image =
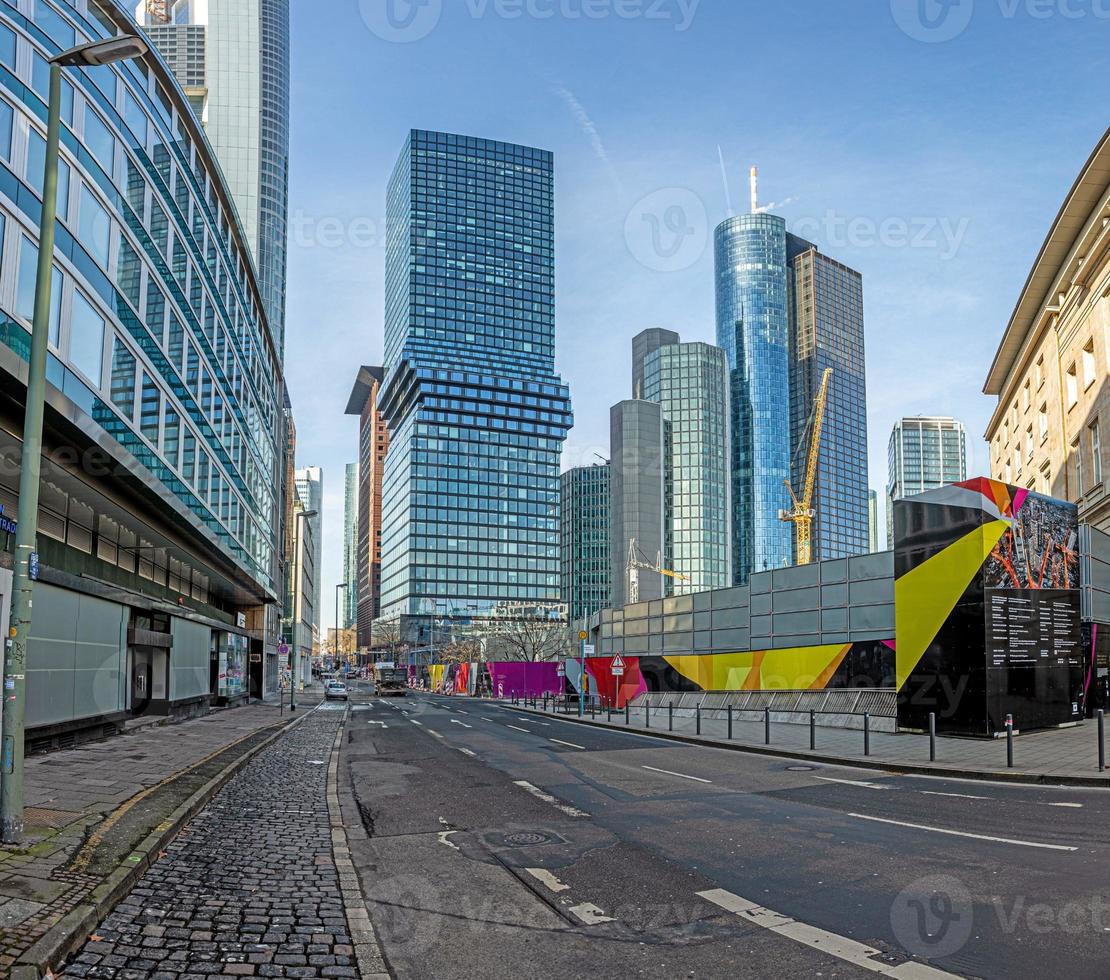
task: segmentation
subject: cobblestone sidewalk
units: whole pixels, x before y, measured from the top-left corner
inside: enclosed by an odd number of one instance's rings
[[[170,815],[174,809],[211,778],[291,719],[274,704],[256,703],[248,707],[219,711],[193,721],[150,728],[64,751],[26,759],[26,841],[21,847],[0,847],[0,977],[7,976],[13,965],[68,913],[85,902],[90,894],[129,858],[131,849]],[[318,698],[310,695],[306,709]]]
[[[326,704],[251,760],[182,832],[64,971],[64,978],[118,978],[122,980],[203,980],[218,976],[355,978],[359,976],[332,847],[327,791],[330,755],[347,707]]]

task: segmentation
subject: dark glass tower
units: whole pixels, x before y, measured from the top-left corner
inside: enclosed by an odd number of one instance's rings
[[[786,480],[790,474],[791,447],[790,400],[790,320],[788,302],[786,227],[784,219],[765,212],[732,217],[717,227],[715,238],[717,345],[726,351],[730,375],[732,449],[732,547],[734,583],[745,584],[750,573],[790,565],[793,552],[790,527],[779,520],[779,510],[787,506]]]
[[[857,271],[821,253],[814,244],[791,234],[787,236],[792,310],[792,359],[791,368],[792,440],[795,448],[792,481],[797,488],[803,484],[809,446],[807,428],[826,368],[833,368],[827,403],[825,423],[819,452],[814,501],[813,561],[855,556],[869,552],[867,421],[863,299],[862,277]]]
[[[390,231],[386,265],[385,354],[387,375],[381,402],[392,436],[383,479],[382,615],[488,617],[551,614],[560,604],[559,533],[559,468],[561,449],[572,422],[569,391],[555,372],[553,158],[548,151],[476,138],[413,130],[403,148],[389,185],[387,214]]]

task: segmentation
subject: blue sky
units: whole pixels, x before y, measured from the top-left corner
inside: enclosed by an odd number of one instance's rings
[[[286,370],[298,426],[298,465],[321,465],[325,470],[324,621],[330,625],[341,568],[343,465],[357,455],[357,420],[342,415],[358,365],[381,361],[386,182],[408,128],[442,129],[552,149],[556,160],[558,368],[571,386],[576,418],[563,465],[582,463],[608,451],[608,406],[630,394],[630,339],[649,325],[677,329],[686,340],[714,340],[712,229],[732,209],[748,209],[747,168],[760,167],[761,197],[797,231],[863,274],[867,334],[870,485],[883,490],[890,426],[903,414],[953,414],[969,426],[972,472],[988,471],[982,435],[991,407],[981,390],[990,360],[1037,251],[1072,181],[1109,124],[1110,0],[507,0],[329,0],[326,10],[304,0],[293,5],[293,140]]]

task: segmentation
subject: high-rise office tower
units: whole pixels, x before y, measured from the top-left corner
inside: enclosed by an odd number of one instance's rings
[[[384,465],[389,447],[389,433],[385,419],[380,410],[379,395],[384,373],[383,367],[361,366],[345,414],[359,416],[358,513],[357,542],[357,643],[360,649],[369,649],[373,643],[372,623],[380,615],[382,487]]]
[[[893,546],[892,501],[967,480],[966,435],[963,425],[951,417],[919,417],[905,417],[895,424],[888,445],[887,524],[888,546]]]
[[[343,595],[342,610],[342,622],[336,627],[349,630],[357,621],[358,590],[357,571],[357,552],[359,464],[350,462],[345,468],[344,507],[343,564],[343,582],[347,587]]]
[[[289,0],[141,0],[134,6],[136,21],[142,25],[184,90],[218,158],[229,185],[257,267],[265,311],[282,355],[284,351],[285,290],[288,219],[290,68]]]
[[[879,531],[878,496],[876,490],[868,490],[868,497],[869,546],[869,553],[875,553],[880,550]]]
[[[678,335],[668,331],[648,330],[633,339],[633,383],[642,385],[642,399],[661,405],[663,426],[662,490],[663,494],[663,530],[662,567],[681,574],[681,578],[663,577],[664,595],[691,593],[726,587],[732,582],[730,537],[729,410],[729,370],[723,349],[704,343],[680,343]]]
[[[743,585],[752,572],[781,567],[792,562],[793,548],[791,529],[777,516],[788,500],[783,481],[789,478],[792,452],[790,416],[790,321],[787,273],[786,224],[782,218],[765,212],[730,217],[715,230],[715,256],[717,345],[726,352],[730,374],[732,482],[732,546],[733,582]]]
[[[612,604],[614,608],[622,607],[637,598],[641,602],[663,597],[661,577],[652,571],[629,571],[630,546],[634,543],[636,552],[645,561],[652,564],[661,557],[664,544],[664,425],[662,407],[656,402],[634,399],[620,402],[610,409],[610,549]],[[638,597],[634,597],[630,576],[635,579]]]
[[[556,615],[560,604],[558,495],[561,448],[572,422],[569,391],[555,372],[553,158],[548,151],[479,138],[413,130],[405,143],[388,187],[385,325],[386,379],[381,399],[392,440],[383,482],[382,616],[428,617],[438,609],[440,616]]]
[[[305,519],[311,528],[315,593],[312,597],[313,615],[313,623],[318,639],[321,635],[321,613],[323,604],[321,592],[322,572],[322,526],[323,510],[322,471],[319,467],[298,468],[295,473],[297,496],[306,511],[315,511],[315,516]]]
[[[560,546],[562,600],[567,605],[569,624],[575,629],[595,613],[610,606],[611,596],[610,533],[610,467],[604,463],[571,469],[560,476],[560,517],[561,523]]]
[[[791,297],[791,362],[792,482],[797,492],[804,483],[811,438],[807,430],[826,368],[832,368],[819,453],[813,502],[816,513],[812,531],[812,561],[854,556],[869,552],[867,422],[862,278],[858,272],[821,253],[812,242],[787,234],[788,279]]]

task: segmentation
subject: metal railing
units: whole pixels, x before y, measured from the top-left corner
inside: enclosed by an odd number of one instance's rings
[[[767,707],[773,712],[860,715],[867,713],[873,717],[895,718],[897,706],[897,692],[892,689],[852,688],[844,689],[772,691],[704,691],[675,693],[651,692],[639,695],[632,702],[634,708],[649,704],[654,708],[664,708],[671,704],[677,710],[700,708],[702,712],[714,715],[724,712],[730,707],[735,711],[762,711]]]

